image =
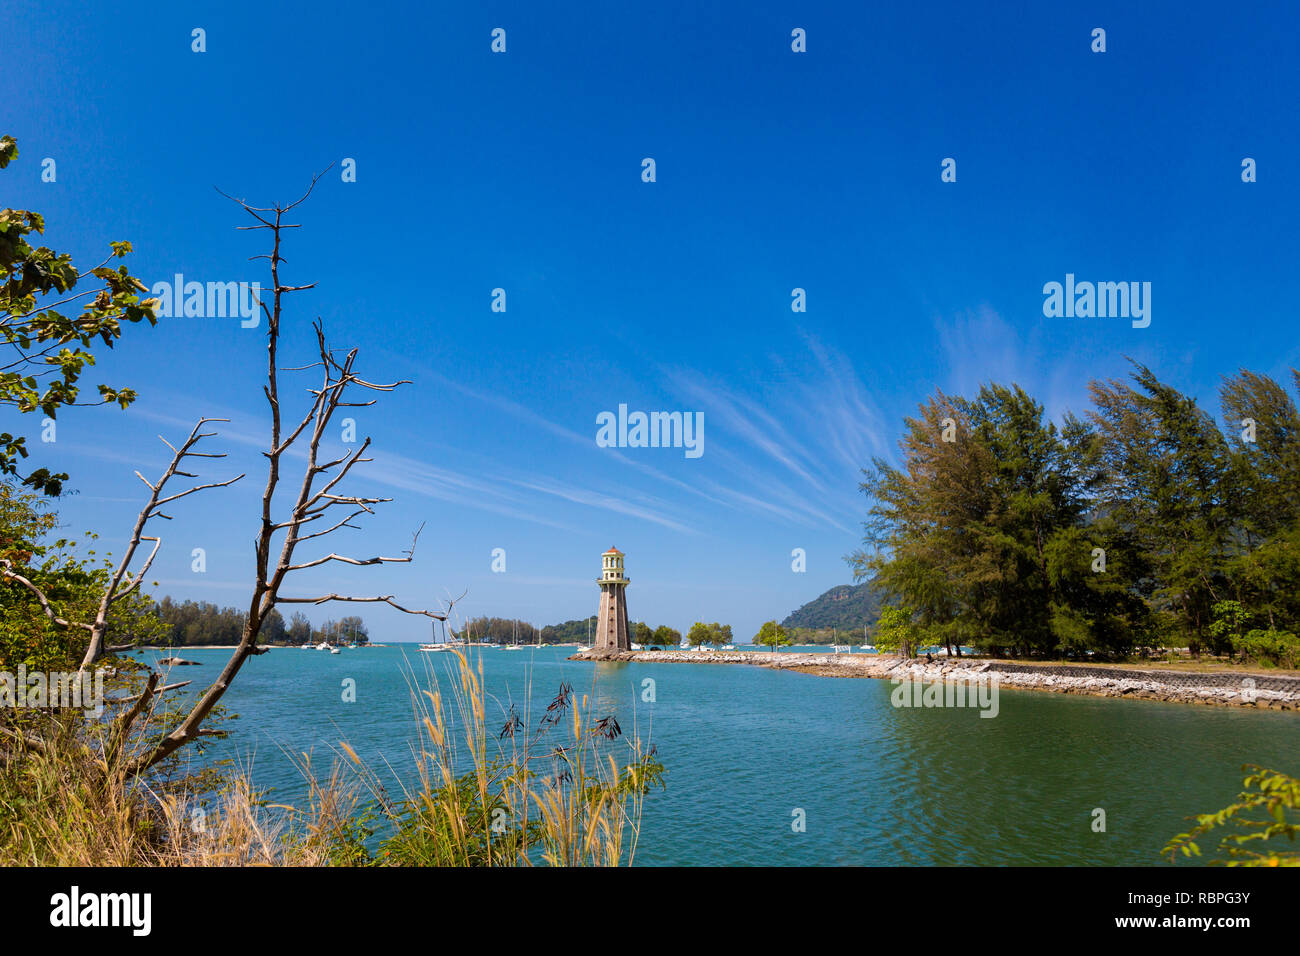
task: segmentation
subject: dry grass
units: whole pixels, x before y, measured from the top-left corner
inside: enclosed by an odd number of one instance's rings
[[[626,740],[614,718],[592,718],[589,700],[563,684],[534,726],[529,688],[520,714],[514,706],[500,709],[501,728],[489,724],[480,657],[476,668],[464,654],[454,650],[443,659],[451,661],[450,691],[446,693],[431,666],[423,688],[410,678],[417,736],[413,749],[416,783],[402,789],[400,801],[390,801],[377,776],[346,743],[341,745],[394,832],[381,849],[380,861],[405,865],[482,866],[546,865],[569,866],[630,864],[634,858],[644,800],[653,786],[661,786],[663,769],[638,740]]]
[[[611,719],[592,720],[586,697],[579,702],[567,686],[550,702],[535,731],[526,731],[523,716],[510,709],[502,732],[489,729],[481,661],[477,669],[457,651],[447,694],[430,668],[426,687],[417,687],[411,675],[416,735],[412,748],[416,781],[392,800],[378,776],[344,740],[327,777],[318,777],[308,755],[291,756],[307,786],[302,807],[265,803],[254,789],[248,767],[226,772],[218,789],[187,789],[187,782],[129,780],[103,762],[104,747],[77,741],[60,734],[64,744],[0,755],[0,866],[304,866],[376,864],[459,866],[567,865],[629,865],[634,857],[644,799],[653,785],[662,785],[662,767],[635,742],[624,740]],[[376,849],[373,836],[378,827],[385,834]]]

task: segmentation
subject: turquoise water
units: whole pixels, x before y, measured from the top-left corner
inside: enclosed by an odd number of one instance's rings
[[[648,799],[636,861],[646,865],[1160,864],[1155,854],[1170,835],[1188,828],[1187,815],[1221,809],[1239,792],[1244,762],[1300,772],[1300,715],[1001,689],[999,716],[981,719],[976,710],[894,708],[889,681],[822,677],[742,665],[572,662],[572,647],[481,651],[489,704],[489,727],[499,727],[512,700],[521,713],[532,682],[531,728],[563,680],[592,698],[594,716],[615,714],[624,730],[650,737],[667,769],[668,788]],[[412,644],[328,652],[278,648],[249,661],[223,701],[240,718],[227,724],[232,738],[213,744],[209,755],[238,758],[279,802],[298,803],[303,782],[283,752],[313,751],[318,769],[329,769],[330,747],[345,739],[389,784],[412,769],[413,724],[408,676],[432,668],[446,688],[451,654],[420,654]],[[204,666],[173,669],[170,680],[212,681],[229,652],[186,649],[181,655]],[[342,702],[342,681],[356,680],[357,703]],[[1092,832],[1094,807],[1106,811],[1106,833]],[[645,679],[654,680],[654,704],[641,701]],[[805,812],[806,831],[792,831],[795,809]]]

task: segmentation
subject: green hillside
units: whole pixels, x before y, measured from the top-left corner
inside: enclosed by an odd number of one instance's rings
[[[836,586],[796,610],[782,622],[782,626],[788,629],[792,628],[856,630],[860,632],[863,627],[874,625],[879,615],[881,597],[873,582],[868,581],[860,584]]]

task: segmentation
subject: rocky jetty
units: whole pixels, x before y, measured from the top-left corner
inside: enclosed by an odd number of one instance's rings
[[[999,685],[1012,688],[1108,697],[1122,697],[1300,712],[1300,677],[1276,676],[1263,672],[1227,671],[1205,672],[1127,668],[1082,664],[1044,665],[975,658],[936,658],[932,663],[921,659],[904,660],[896,656],[853,653],[775,653],[768,651],[638,651],[599,654],[584,651],[569,658],[575,660],[744,664],[835,677],[857,677],[928,682],[995,678]]]

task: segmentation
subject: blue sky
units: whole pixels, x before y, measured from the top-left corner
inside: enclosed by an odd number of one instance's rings
[[[1300,358],[1296,328],[1297,88],[1294,5],[1261,3],[1230,11],[1201,4],[695,4],[273,5],[233,2],[110,9],[89,4],[6,5],[0,22],[9,56],[0,127],[17,138],[22,156],[0,175],[4,205],[42,211],[50,244],[88,265],[116,238],[134,242],[131,269],[146,280],[265,281],[263,233],[235,231],[244,215],[213,186],[261,205],[298,196],[314,172],[352,156],[358,181],[327,173],[288,238],[286,281],[319,285],[289,301],[285,364],[310,362],[309,322],[319,314],[334,346],[359,346],[363,371],[414,382],[356,418],[376,457],[352,488],[397,499],[333,550],[394,555],[427,523],[413,565],[314,571],[286,593],[390,594],[416,605],[468,591],[458,613],[516,616],[542,624],[595,613],[600,552],[614,543],[627,554],[631,616],[685,630],[696,619],[732,623],[740,640],[851,575],[843,557],[858,545],[865,503],[856,486],[870,455],[893,456],[902,417],[935,388],[968,393],[987,380],[1022,383],[1055,415],[1084,410],[1089,379],[1124,374],[1130,355],[1213,406],[1219,378],[1243,366],[1282,377]],[[70,531],[99,530],[103,549],[121,547],[144,490],[132,471],[154,472],[199,415],[232,418],[212,444],[232,454],[204,479],[250,472],[239,485],[185,501],[165,528],[154,593],[246,605],[265,439],[264,332],[228,318],[173,318],[130,333],[86,380],[136,386],[141,398],[130,410],[68,410],[31,462],[71,471],[75,493],[60,505]],[[618,408],[704,412],[705,454],[689,460],[680,449],[596,447],[596,415]],[[1152,321],[1044,318],[1042,285],[1065,278],[1152,283]],[[365,613],[375,639],[421,639],[428,623],[376,608]],[[1241,182],[1242,158],[1257,160],[1258,182]],[[1107,30],[1107,52],[1090,51],[1092,28]],[[939,181],[944,157],[957,160],[957,182]],[[41,183],[42,158],[56,159],[57,182]],[[807,30],[807,53],[791,52],[793,28]],[[191,52],[192,28],[206,29],[207,52]],[[506,289],[507,312],[490,311],[492,289]],[[491,572],[492,548],[506,549],[506,573]],[[791,571],[791,549],[806,549],[807,572]],[[642,158],[655,158],[657,182],[641,182]],[[807,290],[807,312],[791,312],[793,288]],[[190,571],[194,547],[206,549],[207,572]],[[490,52],[495,27],[506,29],[507,52]],[[338,606],[310,611],[316,621],[349,612]]]

